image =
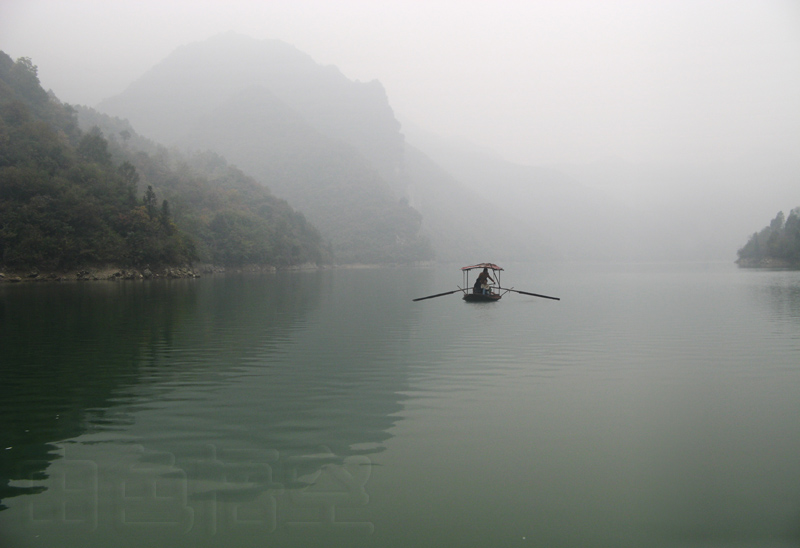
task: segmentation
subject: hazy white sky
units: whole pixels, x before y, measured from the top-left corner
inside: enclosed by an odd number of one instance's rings
[[[461,137],[497,150],[510,160],[536,164],[616,158],[633,161],[754,160],[791,163],[800,157],[800,0],[604,0],[456,1],[366,0],[307,1],[181,0],[0,0],[0,48],[14,58],[27,55],[39,68],[40,81],[66,102],[92,105],[115,94],[179,46],[231,30],[257,38],[278,38],[296,46],[322,64],[335,64],[351,79],[382,81],[398,116],[438,133]]]

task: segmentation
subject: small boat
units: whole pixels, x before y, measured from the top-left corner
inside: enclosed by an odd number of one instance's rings
[[[493,274],[488,275],[488,279],[481,280],[482,274],[479,274],[473,286],[471,292],[468,290],[464,292],[463,299],[470,302],[495,302],[500,300],[505,293],[501,294],[493,291],[495,287],[489,280],[494,281],[499,289],[500,283],[500,273],[504,269],[492,263],[481,263],[479,264],[462,267],[463,282],[465,287],[469,288],[469,275],[470,271],[478,269],[487,272],[491,270]]]
[[[511,292],[554,300],[560,300],[560,298],[517,290],[512,288],[503,288],[500,284],[500,272],[505,270],[494,263],[481,263],[461,268],[464,288],[460,287],[455,290],[414,299],[412,301],[419,301],[462,292],[464,300],[470,302],[495,302],[500,300],[505,293]],[[469,282],[469,273],[479,268],[482,272],[476,278],[475,282],[471,288]]]

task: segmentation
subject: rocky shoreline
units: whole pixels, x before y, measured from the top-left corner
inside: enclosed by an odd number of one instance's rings
[[[80,269],[63,271],[45,271],[34,268],[25,270],[5,271],[0,271],[0,283],[53,282],[76,281],[113,281],[136,280],[173,279],[193,279],[208,275],[231,273],[263,273],[276,272],[278,268],[271,266],[253,265],[236,268],[229,268],[212,265],[201,265],[197,266],[167,267],[123,268],[109,266],[99,267],[85,267]],[[299,270],[318,269],[318,266],[309,264],[287,268],[287,270]]]

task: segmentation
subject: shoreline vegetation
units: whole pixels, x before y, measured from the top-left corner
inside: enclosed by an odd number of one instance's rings
[[[738,258],[735,262],[741,267],[750,268],[788,268],[795,269],[800,268],[800,206],[791,210],[787,218],[781,210],[770,223],[760,231],[753,234],[745,245],[738,252]]]
[[[746,259],[738,259],[734,262],[740,267],[745,268],[781,269],[792,269],[790,270],[800,269],[800,263],[796,262],[791,262],[786,260],[769,257],[758,259],[754,259],[750,258]]]
[[[767,257],[760,259],[738,259],[734,262],[739,268],[773,270],[800,270],[800,261],[796,261],[794,262],[781,259]]]
[[[279,272],[303,272],[336,269],[360,269],[389,268],[401,266],[427,267],[434,263],[430,261],[419,261],[410,265],[406,263],[390,264],[343,264],[339,265],[307,263],[280,267],[256,264],[236,266],[225,266],[206,264],[182,266],[165,266],[138,268],[130,268],[107,265],[86,267],[68,270],[48,270],[35,268],[21,269],[0,269],[0,284],[83,281],[139,281],[173,279],[196,279],[209,276],[231,274],[267,274]]]
[[[128,268],[107,265],[103,266],[85,267],[67,270],[47,270],[35,268],[25,269],[0,270],[0,283],[54,282],[73,281],[113,281],[136,280],[177,279],[193,279],[216,274],[237,273],[273,273],[279,271],[295,271],[320,270],[325,268],[312,263],[278,268],[274,266],[262,265],[250,265],[234,267],[228,267],[215,265],[175,266],[166,266],[135,268]]]

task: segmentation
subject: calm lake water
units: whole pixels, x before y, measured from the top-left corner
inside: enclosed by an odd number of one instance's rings
[[[0,546],[107,547],[281,546],[464,547],[571,547],[800,546],[800,272],[741,270],[732,265],[541,266],[505,264],[504,285],[563,298],[558,302],[508,293],[499,303],[465,303],[457,294],[416,303],[410,299],[453,289],[462,279],[457,267],[349,270],[212,277],[197,280],[1,285],[0,298]]]

